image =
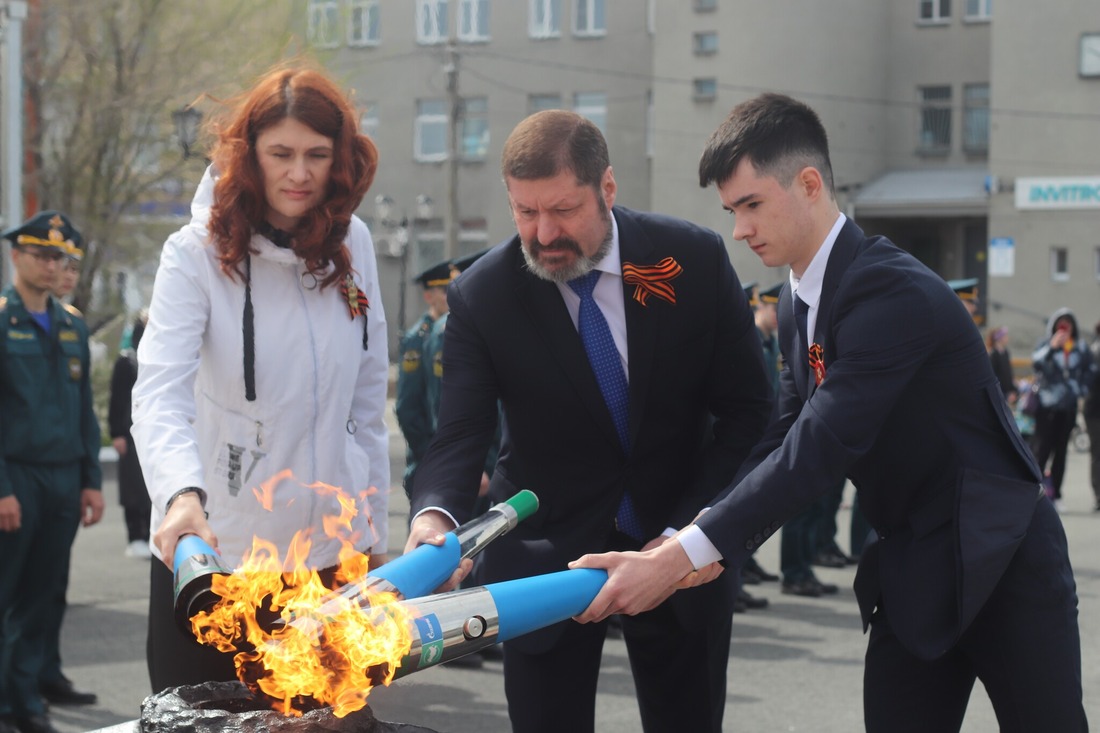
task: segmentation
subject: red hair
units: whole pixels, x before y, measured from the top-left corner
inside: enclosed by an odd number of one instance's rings
[[[251,235],[267,214],[263,180],[254,145],[260,132],[290,117],[333,140],[333,160],[326,194],[322,202],[303,217],[294,233],[293,251],[304,260],[309,271],[321,279],[322,287],[342,281],[351,268],[349,253],[343,245],[353,213],[371,185],[377,168],[378,151],[370,138],[359,132],[356,110],[337,86],[319,71],[281,68],[267,73],[256,85],[239,97],[227,123],[215,130],[217,139],[210,157],[221,173],[215,187],[209,226],[223,271],[231,278],[241,274],[240,265],[248,254]],[[332,269],[321,278],[331,263]]]

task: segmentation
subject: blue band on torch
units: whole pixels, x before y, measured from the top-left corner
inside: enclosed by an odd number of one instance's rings
[[[461,560],[461,551],[459,541],[453,531],[444,535],[445,541],[442,546],[424,544],[370,572],[370,576],[384,579],[394,586],[406,598],[413,598],[427,595],[431,593],[448,579]]]
[[[605,570],[582,568],[486,585],[493,598],[499,618],[499,631],[496,641],[503,642],[580,614],[589,606],[607,580],[607,574]]]

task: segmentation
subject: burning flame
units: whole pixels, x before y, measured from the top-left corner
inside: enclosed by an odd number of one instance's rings
[[[211,590],[222,598],[209,613],[201,612],[192,617],[192,629],[199,642],[233,653],[239,679],[255,694],[266,696],[275,710],[294,716],[319,706],[332,706],[335,715],[341,718],[365,706],[371,687],[388,684],[411,646],[410,613],[392,593],[370,591],[370,603],[366,607],[330,590],[354,582],[362,589],[367,577],[369,557],[354,550],[355,535],[350,525],[357,512],[355,500],[331,485],[315,484],[308,487],[326,495],[335,495],[341,506],[340,515],[324,517],[325,534],[342,542],[336,573],[319,572],[306,566],[311,544],[307,530],[295,534],[284,561],[273,543],[254,537],[252,549],[239,569],[227,576],[215,575]],[[253,492],[266,509],[271,510],[275,484],[292,476],[285,470]]]

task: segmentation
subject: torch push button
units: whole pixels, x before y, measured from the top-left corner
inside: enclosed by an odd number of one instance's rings
[[[485,633],[486,627],[485,621],[479,616],[472,616],[465,621],[463,625],[463,633],[466,639],[475,639],[479,638]]]

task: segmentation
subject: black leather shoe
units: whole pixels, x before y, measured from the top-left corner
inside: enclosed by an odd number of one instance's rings
[[[57,729],[53,727],[47,715],[43,713],[26,716],[18,716],[14,719],[17,730],[21,733],[60,733]]]
[[[837,553],[831,552],[820,552],[814,558],[812,564],[819,567],[840,568],[844,567],[848,565],[847,558]]]
[[[79,691],[68,678],[62,676],[61,680],[48,682],[41,682],[39,686],[41,695],[51,704],[60,705],[95,705],[98,699],[95,693]]]
[[[808,597],[820,597],[822,594],[819,583],[811,579],[804,579],[791,582],[783,582],[781,588],[781,593]]]
[[[756,562],[754,558],[750,557],[742,566],[742,575],[751,574],[758,578],[759,580],[769,582],[775,582],[779,580],[779,576],[766,571]]]
[[[737,601],[739,601],[744,605],[745,609],[762,609],[768,606],[768,599],[753,596],[746,591],[742,589],[737,593]]]
[[[822,582],[815,577],[811,577],[808,582],[815,584],[818,588],[820,592],[820,595],[832,595],[838,593],[838,586],[834,584]]]

